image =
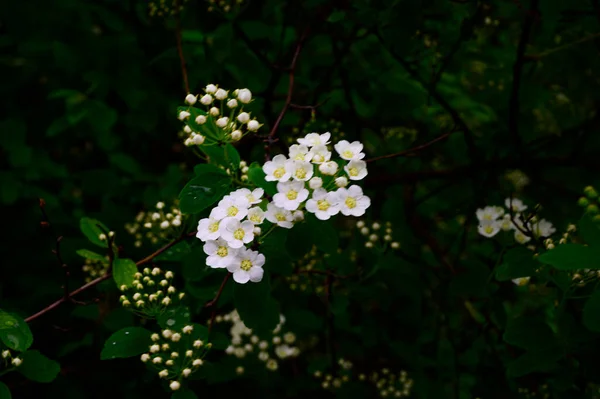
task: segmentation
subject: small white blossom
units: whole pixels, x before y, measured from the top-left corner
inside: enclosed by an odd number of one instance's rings
[[[553,227],[552,223],[544,219],[541,219],[541,220],[533,225],[531,229],[536,237],[547,237],[555,233],[556,231],[557,230]]]
[[[485,221],[483,220],[492,221],[496,220],[504,214],[504,209],[500,207],[496,206],[486,206],[485,208],[481,208],[476,210],[476,215],[479,221]]]
[[[327,192],[324,188],[320,188],[313,191],[312,198],[306,202],[306,210],[315,214],[316,217],[321,220],[326,220],[340,211],[338,195],[333,192]]]
[[[200,220],[198,224],[197,232],[196,237],[203,241],[214,240],[218,239],[220,236],[220,232],[219,228],[221,222],[213,217],[208,217],[210,218],[205,218]]]
[[[257,188],[253,190],[252,191],[246,188],[243,188],[236,190],[236,193],[241,196],[245,196],[245,197],[250,205],[256,204],[260,203],[264,194],[264,189],[260,188]]]
[[[314,172],[313,166],[310,162],[306,161],[292,160],[287,160],[288,164],[287,169],[290,170],[293,180],[305,181],[309,180],[313,176]]]
[[[185,98],[185,102],[191,105],[195,104],[197,100],[197,96],[196,96],[192,94],[188,94]]]
[[[210,115],[214,116],[215,117],[219,115],[220,113],[220,112],[219,108],[215,107],[211,107],[209,111]]]
[[[234,279],[237,283],[244,284],[249,281],[254,282],[259,282],[262,280],[264,272],[263,267],[265,260],[264,255],[246,248],[242,248],[235,260],[227,266],[228,271],[232,273]]]
[[[524,244],[530,241],[531,239],[532,238],[525,234],[520,230],[519,229],[515,229],[514,235],[515,241],[516,241],[521,244]]]
[[[249,209],[247,217],[248,220],[255,224],[260,224],[264,221],[265,217],[265,213],[261,208],[257,206]]]
[[[361,180],[368,175],[366,162],[361,160],[351,160],[344,168],[350,180]]]
[[[221,88],[217,90],[214,95],[216,99],[221,100],[225,100],[223,99],[227,98],[228,92]]]
[[[250,115],[244,111],[237,116],[237,120],[241,123],[243,124],[247,123],[250,119]]]
[[[511,279],[513,283],[519,286],[523,286],[528,284],[530,280],[530,277],[522,277],[520,278]]]
[[[252,94],[250,90],[245,88],[246,89],[241,89],[239,90],[237,95],[237,99],[244,104],[248,104],[252,99]]]
[[[371,204],[370,198],[364,195],[361,186],[354,185],[347,188],[339,188],[336,193],[338,197],[340,209],[341,213],[346,216],[360,216],[364,215],[365,211]]]
[[[263,166],[263,170],[266,175],[265,178],[266,181],[288,181],[291,177],[291,171],[287,169],[289,167],[289,163],[287,163],[287,159],[284,155],[280,154],[274,157],[271,161],[266,162]]]
[[[309,187],[314,190],[314,189],[321,188],[323,184],[323,180],[319,177],[314,177],[309,180]]]
[[[239,141],[242,137],[242,132],[239,130],[234,130],[231,134],[231,139],[234,141]]]
[[[351,160],[359,160],[364,158],[365,154],[362,152],[363,148],[363,144],[357,141],[350,143],[346,140],[342,140],[333,146],[338,153],[342,159],[350,161]]]
[[[183,371],[182,369],[182,375],[187,378],[191,373],[192,372],[191,369],[187,368],[186,367]]]
[[[206,262],[207,265],[213,268],[225,268],[230,263],[231,263],[236,256],[239,250],[234,248],[231,248],[228,244],[222,237],[217,240],[211,240],[206,242],[203,247],[204,252],[208,255]]]
[[[235,248],[240,248],[245,244],[251,242],[254,238],[253,230],[254,224],[250,221],[241,222],[237,219],[233,217],[227,217],[221,221],[220,228],[219,228],[221,236],[227,241],[230,247]]]
[[[178,116],[178,119],[182,121],[190,116],[190,113],[186,111],[181,111]]]
[[[293,227],[293,216],[291,212],[282,208],[278,207],[273,203],[268,203],[265,215],[268,221],[277,225],[284,228],[288,228],[288,229]]]
[[[310,161],[312,157],[313,153],[311,153],[306,145],[302,145],[294,144],[290,146],[289,151],[289,158],[293,160],[306,161]]]
[[[512,212],[521,212],[526,211],[527,207],[520,199],[512,198],[506,198],[505,200],[505,204],[506,208],[511,209],[512,206]]]
[[[200,115],[196,117],[195,121],[196,123],[201,125],[205,123],[206,121],[206,116],[204,115]]]
[[[311,148],[309,152],[309,156],[312,163],[319,164],[329,161],[331,158],[332,153],[328,150],[326,145],[318,145]]]
[[[250,131],[256,131],[260,128],[261,124],[259,124],[259,122],[255,120],[250,120],[247,124],[247,129]]]
[[[307,134],[304,138],[300,138],[297,140],[299,144],[304,145],[311,147],[322,145],[327,145],[329,142],[331,136],[332,135],[328,132],[321,134],[315,133],[311,133]]]
[[[335,183],[337,187],[342,188],[346,187],[348,184],[348,179],[346,178],[347,177],[341,176],[335,179]]]
[[[213,94],[217,91],[217,86],[213,84],[210,84],[206,86],[205,91],[206,93]]]
[[[158,374],[160,378],[166,378],[168,375],[169,374],[167,369],[163,369],[165,370],[160,371]]]
[[[237,100],[233,99],[231,99],[226,103],[227,107],[232,108],[236,108],[238,105]]]
[[[150,355],[147,353],[145,353],[141,355],[141,360],[142,362],[146,362],[150,359]]]
[[[172,381],[169,386],[171,389],[171,390],[175,391],[179,389],[180,389],[181,385],[178,381]]]
[[[200,102],[204,105],[210,105],[213,101],[213,97],[209,94],[205,94],[205,95],[201,97]]]
[[[224,197],[218,204],[218,206],[211,211],[211,216],[217,219],[222,219],[226,217],[233,217],[239,220],[241,220],[247,215],[249,206],[250,205],[247,198],[243,195],[238,195],[233,193],[228,196]]]
[[[288,210],[294,210],[298,209],[299,205],[307,199],[309,194],[308,190],[306,189],[303,181],[292,181],[290,182],[281,182],[277,183],[277,188],[278,192],[273,197],[273,202],[279,207]]]
[[[478,233],[486,237],[490,238],[494,236],[500,231],[501,227],[501,223],[495,220],[485,220],[485,219],[481,221],[478,227]]]
[[[319,166],[319,170],[322,174],[327,175],[332,175],[332,176],[336,174],[338,169],[338,165],[336,162],[332,161],[328,161],[328,162],[321,163]]]

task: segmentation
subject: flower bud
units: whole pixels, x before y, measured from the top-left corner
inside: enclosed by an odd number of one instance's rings
[[[12,359],[11,363],[16,367],[20,366],[22,363],[23,362],[21,358],[16,357]]]
[[[252,94],[250,90],[248,89],[240,89],[238,92],[237,97],[239,101],[245,104],[248,104],[252,99]]]
[[[211,107],[209,111],[210,115],[214,116],[218,116],[220,112],[218,108],[216,107]]]
[[[190,116],[190,113],[186,111],[181,111],[178,116],[178,119],[182,121]]]
[[[206,93],[213,94],[217,91],[217,87],[213,84],[210,84],[206,86],[205,91]]]
[[[259,236],[262,232],[261,228],[257,226],[255,228],[254,226],[253,233],[255,236]]]
[[[335,175],[338,169],[338,166],[336,162],[332,161],[328,161],[323,163],[319,165],[319,171],[324,174],[327,175]]]
[[[206,116],[202,115],[199,115],[195,120],[196,123],[201,125],[205,123],[206,121]]]
[[[239,130],[234,130],[231,134],[231,139],[234,141],[239,141],[242,137],[242,132]]]
[[[187,125],[185,127],[184,125],[183,131],[188,134],[192,133],[192,132],[191,128]]]
[[[168,375],[168,370],[164,369],[165,370],[160,371],[158,374],[160,378],[166,378]]]
[[[323,183],[323,180],[319,177],[314,177],[309,180],[309,187],[314,190],[322,187]]]
[[[400,248],[400,244],[397,242],[392,242],[391,244],[391,248],[396,249]]]
[[[181,385],[178,381],[172,381],[169,386],[171,389],[171,390],[175,391],[179,389]]]
[[[184,377],[188,377],[191,373],[192,372],[191,369],[187,368],[183,370],[182,369],[182,374]]]
[[[222,128],[226,127],[227,123],[228,123],[229,119],[228,117],[222,117],[218,119],[217,118],[216,125],[221,128]]]
[[[188,94],[185,98],[185,102],[191,105],[195,104],[197,100],[197,97],[191,94]]]
[[[150,355],[146,353],[145,353],[141,355],[141,360],[142,362],[146,362],[150,359]]]
[[[250,115],[246,112],[242,112],[237,116],[237,120],[241,123],[247,123],[250,119]]]
[[[214,95],[216,99],[220,100],[224,100],[227,96],[227,91],[226,91],[223,89],[218,89],[215,93]]]
[[[304,219],[304,215],[303,211],[299,210],[297,210],[292,213],[293,217],[293,221],[298,222],[303,221]]]
[[[260,124],[256,120],[252,120],[248,122],[247,127],[249,131],[256,131],[260,128]]]
[[[346,187],[348,184],[348,180],[346,177],[342,176],[337,178],[336,177],[335,182],[336,186],[340,188]]]
[[[238,104],[237,100],[233,99],[231,99],[226,103],[227,107],[231,108],[235,108],[239,105]]]

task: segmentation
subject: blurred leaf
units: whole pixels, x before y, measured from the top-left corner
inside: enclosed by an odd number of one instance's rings
[[[33,337],[28,325],[23,319],[16,315],[5,312],[0,309],[0,340],[9,348],[21,352],[27,350],[33,342]]]
[[[586,302],[583,311],[583,323],[590,331],[600,332],[600,291],[596,290]]]
[[[23,353],[21,356],[23,363],[16,369],[27,378],[33,381],[45,383],[53,381],[57,376],[60,371],[60,365],[55,361],[48,358],[36,350],[31,350]]]
[[[596,269],[600,268],[600,252],[598,249],[577,244],[561,244],[539,256],[538,260],[543,263],[548,264],[558,269],[563,270],[590,269]]]
[[[520,347],[524,349],[533,350],[543,350],[552,347],[556,344],[556,340],[552,331],[547,324],[543,322],[530,317],[521,317],[510,321],[509,321],[503,337],[506,342],[512,345]]]
[[[196,399],[198,398],[196,394],[192,391],[188,389],[184,389],[176,392],[171,396],[171,399]]]
[[[141,327],[127,327],[116,332],[107,339],[100,355],[101,360],[120,358],[126,358],[139,355],[148,351],[151,344],[151,332]]]
[[[585,214],[579,222],[577,230],[585,242],[595,248],[600,247],[600,229],[597,223],[593,221],[589,215]]]
[[[95,261],[107,262],[108,261],[105,256],[101,255],[89,250],[85,249],[80,249],[76,251],[77,254],[86,259],[92,260]]]
[[[4,383],[0,382],[0,399],[12,399],[11,393],[10,390]]]
[[[106,235],[109,231],[108,227],[107,227],[101,222],[95,219],[84,217],[80,219],[80,228],[82,232],[88,239],[92,243],[99,246],[104,248],[108,248],[108,236],[103,240],[100,239],[100,235]]]
[[[508,281],[516,278],[534,276],[537,264],[531,251],[522,246],[518,246],[507,251],[503,256],[503,262],[497,269],[495,274],[498,281]]]
[[[239,284],[234,282],[234,302],[241,319],[247,327],[253,330],[255,334],[262,334],[271,332],[279,322],[279,313],[277,304],[270,295],[270,285],[266,274],[262,281],[258,283]]]
[[[175,308],[169,308],[162,314],[156,320],[163,330],[164,329],[181,330],[185,326],[191,324],[191,315],[190,311],[187,306],[179,306]]]
[[[130,287],[135,279],[135,275],[137,272],[137,268],[136,264],[133,260],[129,259],[122,258],[118,258],[113,260],[113,267],[112,269],[113,277],[117,287],[125,286]]]

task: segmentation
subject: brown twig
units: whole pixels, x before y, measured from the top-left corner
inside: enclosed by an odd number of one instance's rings
[[[458,130],[453,130],[442,135],[428,142],[410,149],[402,151],[397,153],[385,155],[366,160],[366,162],[372,162],[384,159],[406,156],[422,150],[438,142],[443,140],[449,136]]]
[[[225,276],[215,296],[212,300],[205,304],[205,307],[212,307],[216,306],[225,286],[231,275],[232,274],[228,272]],[[210,321],[208,327],[208,332],[210,335],[216,314],[216,307],[212,312]]]
[[[302,34],[297,44],[289,69],[289,77],[288,90],[286,100],[265,141],[267,143],[265,147],[266,156],[269,157],[272,144],[278,140],[275,137],[278,128],[284,116],[291,104],[294,87],[295,75],[296,68],[300,52],[308,34],[309,29],[307,27]]]
[[[175,32],[176,40],[178,55],[180,60],[182,75],[184,82],[186,94],[190,94],[190,89],[185,59],[183,53],[182,42],[181,23],[180,18],[179,1],[177,0],[175,2],[175,12],[174,16],[175,22]]]
[[[290,108],[308,110],[314,111],[319,107],[323,105],[329,101],[331,97],[327,97],[326,99],[320,102],[315,105],[299,105],[291,103],[289,106]]]

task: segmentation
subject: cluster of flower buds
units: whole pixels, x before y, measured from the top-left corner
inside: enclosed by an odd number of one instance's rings
[[[314,244],[309,251],[301,258],[293,263],[294,274],[290,276],[285,276],[291,290],[307,291],[309,288],[314,289],[314,293],[321,294],[324,290],[324,284],[326,279],[325,275],[318,273],[311,273],[311,272],[322,258]]]
[[[233,323],[230,330],[231,340],[231,344],[226,348],[225,352],[240,359],[244,358],[250,354],[254,354],[260,361],[265,363],[265,367],[269,370],[274,371],[278,369],[279,365],[279,361],[289,358],[295,357],[300,354],[300,349],[293,345],[296,341],[295,333],[282,331],[285,323],[285,317],[280,314],[280,321],[273,331],[273,336],[266,339],[253,334],[252,330],[247,328],[239,316],[236,309],[228,314],[216,317],[214,321],[218,323],[225,322]],[[243,373],[243,366],[236,371],[240,374]]]
[[[83,267],[82,265],[82,270],[85,275],[84,281],[87,283],[97,278],[106,274],[109,270],[110,262],[107,255],[104,260],[86,258]]]
[[[594,221],[600,222],[600,208],[598,200],[598,194],[593,186],[588,186],[584,188],[584,196],[578,200],[578,205],[584,208],[587,214],[591,216]]]
[[[199,328],[195,328],[194,325],[187,325],[179,330],[167,329],[161,331],[161,334],[156,333],[151,336],[152,342],[148,352],[141,355],[141,361],[147,364],[151,367],[156,370],[159,377],[166,380],[171,380],[169,387],[174,391],[178,390],[181,386],[181,381],[189,376],[201,366],[205,363],[203,360],[211,346],[211,343],[205,343],[201,338]]]
[[[520,396],[518,397],[525,399],[549,399],[551,394],[548,389],[548,384],[537,385],[537,390],[532,389],[524,387],[519,387],[517,390]],[[600,391],[599,389],[596,392]]]
[[[164,17],[175,14],[182,11],[184,7],[183,5],[190,0],[149,0],[148,5],[149,17]]]
[[[135,237],[134,247],[141,247],[146,239],[152,244],[171,239],[173,235],[176,235],[173,230],[178,230],[183,223],[183,217],[176,204],[172,205],[169,209],[165,209],[165,202],[157,202],[155,211],[139,212],[137,215],[134,223],[128,223],[124,225],[127,232]]]
[[[350,381],[352,376],[352,370],[351,372],[353,366],[352,362],[341,357],[338,361],[339,369],[336,376],[329,373],[325,373],[319,370],[315,371],[313,374],[316,379],[322,380],[321,383],[322,388],[326,390],[336,390],[340,388],[344,384]]]
[[[152,268],[143,268],[143,273],[137,272],[134,280],[131,286],[124,285],[119,288],[123,293],[120,297],[120,301],[123,306],[131,309],[133,312],[145,317],[153,318],[162,314],[169,305],[175,304],[183,298],[185,294],[183,292],[177,293],[176,289],[172,284],[174,276],[173,272],[169,271],[164,271],[157,267]]]
[[[395,249],[400,249],[400,243],[396,241],[393,241],[393,230],[389,221],[385,223],[385,227],[383,228],[382,224],[378,222],[373,222],[369,228],[365,220],[359,220],[356,225],[362,235],[368,238],[368,240],[365,244],[365,248],[384,247],[389,243],[390,248]]]
[[[369,375],[361,374],[359,376],[359,380],[371,382],[377,389],[381,397],[392,397],[401,398],[410,396],[414,381],[408,377],[407,371],[402,370],[396,374],[392,372],[387,368],[383,368],[378,372],[374,372]]]
[[[229,13],[237,11],[244,2],[246,0],[206,0],[209,4],[207,10],[208,12],[219,11],[225,13]]]
[[[23,359],[19,357],[14,355],[12,350],[8,349],[2,349],[0,353],[1,353],[1,359],[0,361],[2,362],[5,369],[16,367],[18,367],[23,363]]]
[[[544,219],[538,220],[534,214],[526,215],[523,213],[527,208],[520,199],[512,198],[507,198],[505,201],[506,212],[504,208],[497,206],[488,206],[476,210],[476,215],[479,221],[478,231],[482,236],[490,238],[495,236],[500,231],[513,231],[514,235],[515,241],[521,244],[529,242],[533,237],[538,238],[547,238],[557,231],[550,222]]]
[[[247,89],[236,89],[231,93],[213,84],[208,84],[204,90],[206,94],[200,95],[188,94],[185,99],[188,106],[179,108],[178,119],[185,123],[183,130],[188,136],[183,143],[187,146],[206,145],[213,145],[225,142],[234,142],[239,140],[245,135],[251,132],[256,132],[262,125],[248,113],[243,108],[252,101],[252,93]]]

